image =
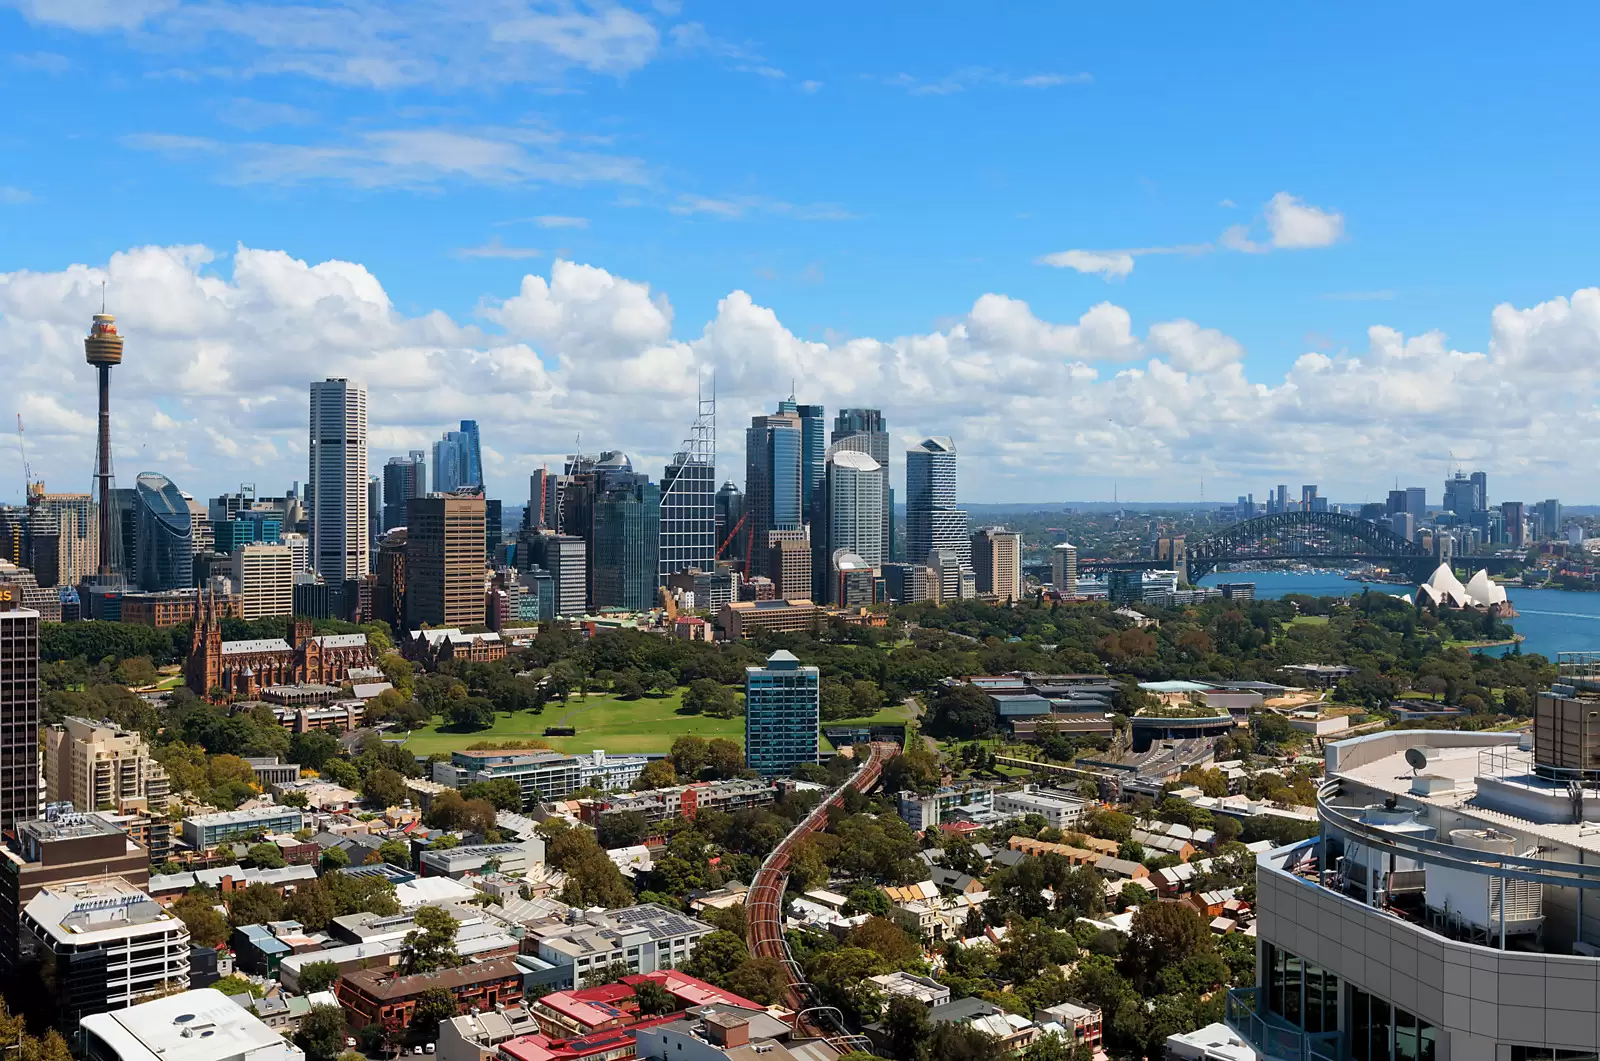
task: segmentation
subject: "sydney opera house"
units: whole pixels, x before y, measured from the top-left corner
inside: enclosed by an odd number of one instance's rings
[[[1417,595],[1417,603],[1426,603],[1441,608],[1483,610],[1497,616],[1509,617],[1516,615],[1503,587],[1491,580],[1485,570],[1481,569],[1464,585],[1455,575],[1448,564],[1441,564],[1425,584],[1420,586]]]

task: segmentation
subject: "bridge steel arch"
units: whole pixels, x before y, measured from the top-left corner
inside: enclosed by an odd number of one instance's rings
[[[1388,527],[1344,513],[1295,511],[1256,517],[1229,526],[1188,545],[1186,552],[1188,579],[1194,582],[1228,562],[1260,560],[1359,560],[1406,571],[1419,581],[1425,580],[1438,561],[1428,550],[1393,533]],[[1308,532],[1325,540],[1308,542],[1303,540]],[[1291,549],[1283,541],[1293,538]]]

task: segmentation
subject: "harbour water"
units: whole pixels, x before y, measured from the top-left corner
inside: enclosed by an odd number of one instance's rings
[[[1517,633],[1523,635],[1522,652],[1543,654],[1551,658],[1559,651],[1600,651],[1600,592],[1578,592],[1549,589],[1528,589],[1510,586],[1506,594],[1519,615],[1510,621]],[[1415,587],[1368,584],[1347,580],[1341,572],[1227,572],[1209,575],[1201,581],[1204,586],[1223,582],[1255,582],[1257,598],[1276,599],[1292,593],[1313,596],[1354,596],[1369,588],[1376,592],[1415,594]]]

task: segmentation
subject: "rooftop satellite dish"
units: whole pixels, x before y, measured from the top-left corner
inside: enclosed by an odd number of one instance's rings
[[[1427,759],[1423,751],[1419,748],[1415,747],[1407,748],[1404,754],[1406,762],[1413,769],[1414,773],[1425,768],[1427,764]]]

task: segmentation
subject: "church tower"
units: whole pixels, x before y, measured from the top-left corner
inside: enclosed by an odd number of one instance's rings
[[[216,613],[213,594],[207,591],[198,595],[195,619],[191,635],[188,656],[185,663],[185,684],[190,691],[203,698],[208,697],[211,689],[220,685],[222,668],[220,623]]]

